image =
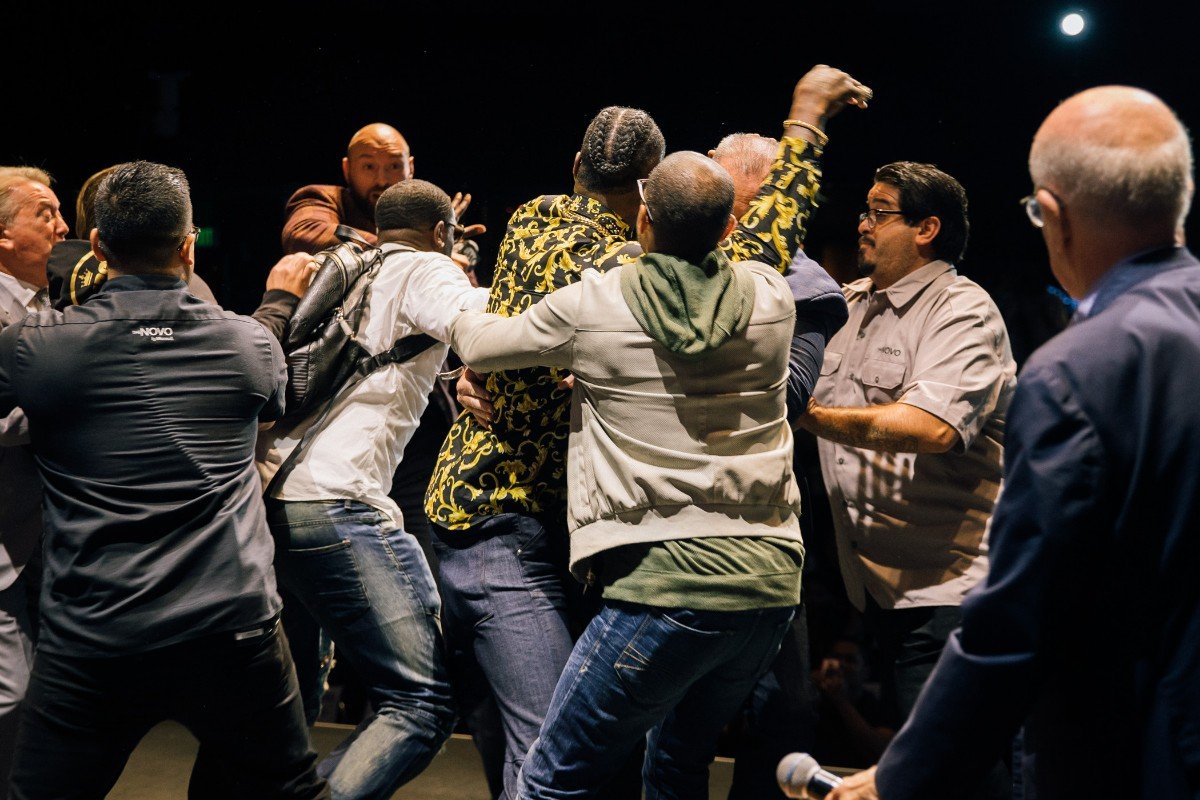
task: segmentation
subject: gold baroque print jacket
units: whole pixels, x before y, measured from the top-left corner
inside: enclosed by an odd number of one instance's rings
[[[556,387],[566,374],[563,370],[538,367],[488,374],[486,384],[496,412],[491,430],[481,427],[467,411],[460,415],[442,445],[426,497],[426,513],[433,522],[447,529],[464,529],[484,518],[505,512],[561,518],[566,512],[566,450],[569,433],[570,393]],[[624,221],[594,198],[578,195],[539,196],[518,209],[510,220],[499,253],[487,311],[505,316],[518,315],[552,291],[578,281],[584,268],[607,269],[634,261],[642,252]],[[801,139],[784,137],[772,171],[732,234],[719,247],[733,261],[760,261],[783,271],[802,242],[818,189],[820,148]]]

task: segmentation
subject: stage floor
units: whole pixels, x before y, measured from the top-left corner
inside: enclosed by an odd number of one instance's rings
[[[163,723],[152,730],[136,749],[118,783],[108,797],[112,800],[178,800],[186,797],[187,783],[197,746],[196,741],[186,729],[176,723]],[[408,800],[490,800],[479,757],[469,737],[455,734],[423,774],[398,791],[393,797]],[[322,755],[331,750],[352,729],[347,726],[319,724],[313,731],[314,744]],[[721,798],[727,796],[733,761],[719,758],[710,771],[710,797]]]

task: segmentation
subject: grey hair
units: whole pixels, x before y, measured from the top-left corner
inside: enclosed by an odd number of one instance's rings
[[[6,225],[12,222],[17,210],[14,206],[12,195],[13,189],[19,185],[30,181],[40,183],[48,187],[52,184],[52,178],[46,171],[30,166],[0,166],[0,224]]]
[[[713,152],[712,157],[720,161],[728,168],[732,166],[747,177],[758,177],[767,173],[777,157],[779,144],[778,140],[752,133],[739,133],[726,135]]]
[[[1193,156],[1188,132],[1176,117],[1177,133],[1171,139],[1150,147],[1136,147],[1099,143],[1088,139],[1057,136],[1042,141],[1036,140],[1030,152],[1029,169],[1035,186],[1050,188],[1062,195],[1067,206],[1076,206],[1100,220],[1124,225],[1169,220],[1179,228],[1188,213],[1193,193]]]

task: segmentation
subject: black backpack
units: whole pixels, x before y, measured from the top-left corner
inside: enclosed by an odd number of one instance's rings
[[[323,403],[323,407],[267,486],[267,494],[288,475],[316,432],[320,430],[338,398],[372,373],[388,364],[406,362],[436,344],[437,340],[426,334],[416,334],[398,339],[390,349],[375,355],[368,354],[357,338],[358,329],[369,303],[371,284],[383,262],[383,251],[371,245],[348,226],[340,225],[335,233],[342,243],[316,254],[315,259],[319,267],[307,291],[298,303],[284,336],[283,347],[288,370],[285,415],[280,425],[296,425]]]
[[[368,243],[351,228],[340,225],[336,231],[341,243],[315,255],[319,267],[308,290],[298,303],[289,323],[282,342],[288,369],[286,418],[296,421],[310,414],[314,408],[340,394],[350,381],[355,383],[388,364],[405,362],[436,343],[431,336],[420,334],[404,337],[383,353],[371,355],[358,343],[357,332],[369,302],[371,285],[383,261],[382,251]]]

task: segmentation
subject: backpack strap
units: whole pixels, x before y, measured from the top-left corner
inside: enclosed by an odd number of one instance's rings
[[[343,224],[339,224],[335,230],[335,237],[343,242],[354,242],[365,248],[375,247],[353,227]]]
[[[302,452],[311,444],[316,432],[321,429],[339,397],[348,393],[371,374],[389,364],[400,364],[408,361],[439,343],[434,337],[421,333],[401,338],[389,349],[379,354],[358,359],[354,374],[343,386],[332,394],[317,417],[281,465],[264,490],[264,496],[269,497],[272,491],[290,474]],[[351,341],[349,346],[359,348],[357,342]]]
[[[376,355],[359,359],[355,367],[355,374],[365,376],[389,364],[399,364],[407,361],[438,343],[436,339],[424,333],[420,333],[401,338],[389,349]]]

